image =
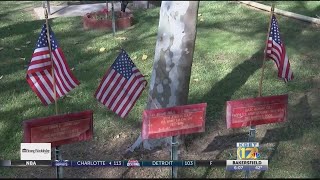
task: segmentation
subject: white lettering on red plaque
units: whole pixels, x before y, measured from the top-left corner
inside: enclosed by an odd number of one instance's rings
[[[288,95],[281,95],[277,96],[271,96],[261,97],[231,101],[227,101],[226,106],[227,106],[226,110],[226,114],[227,128],[237,128],[244,127],[252,125],[257,125],[281,122],[285,121],[287,118],[287,113]]]
[[[93,135],[93,111],[85,111],[81,112],[67,114],[52,116],[24,121],[23,123],[24,129],[24,143],[51,143],[51,147],[59,146],[64,144],[68,144],[80,141],[83,141],[91,139]]]
[[[159,109],[145,110],[143,113],[142,139],[148,139],[165,137],[178,135],[183,134],[187,134],[200,132],[204,132],[205,128],[205,116],[207,103],[201,103],[201,104],[197,104],[181,106]]]

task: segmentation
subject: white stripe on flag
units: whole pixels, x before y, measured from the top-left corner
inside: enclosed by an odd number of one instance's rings
[[[109,86],[106,90],[107,91],[103,92],[103,94],[102,98],[100,102],[103,103],[104,102],[107,95],[115,85],[115,84],[120,76],[117,72],[115,79],[114,77],[114,79],[112,79],[112,81]],[[104,105],[106,105],[105,103]]]
[[[44,62],[46,63],[42,63],[29,66],[28,70],[30,70],[43,67],[46,66],[50,66],[51,64],[51,62]]]
[[[126,95],[125,93],[125,98],[124,98],[116,111],[116,112],[118,115],[125,104],[126,104],[131,95],[133,91],[139,83],[138,81],[135,81],[133,85],[131,87],[128,93]]]
[[[53,89],[50,88],[50,87],[45,80],[41,73],[37,72],[35,73],[39,76],[38,77],[43,85],[45,86],[45,90],[50,94],[53,99],[54,99],[54,96]]]
[[[287,54],[285,54],[284,63],[282,69],[282,77],[285,78],[286,78],[286,71],[288,67],[288,59]]]
[[[121,115],[121,117],[123,117],[127,114],[129,109],[132,107],[133,103],[136,99],[137,97],[143,89],[144,88],[141,84],[139,88],[137,91],[136,91],[133,97],[130,101],[128,105],[127,105],[125,109]]]
[[[57,60],[55,56],[53,54],[53,59],[55,63],[55,65],[57,68],[56,69],[58,70],[58,74],[59,73],[64,85],[69,89],[66,89],[67,93],[68,92],[71,90],[73,89],[69,86],[69,85],[67,81],[63,75],[63,73],[58,63],[57,64]]]
[[[44,54],[46,55],[41,55],[33,57],[31,60],[33,62],[45,59],[50,58],[50,55],[48,54]]]
[[[62,65],[64,71],[67,76],[67,77],[74,87],[77,87],[78,86],[73,80],[70,76],[66,68],[66,64],[65,66],[63,59],[62,61],[62,58],[58,49],[55,50],[55,51],[58,57],[58,58]]]
[[[99,100],[103,90],[106,85],[114,73],[117,73],[112,69],[108,75],[107,76],[105,80],[101,86],[101,89],[100,87],[98,94],[97,92],[96,98]]]
[[[272,42],[274,46],[276,46],[280,54],[282,53],[282,48],[277,42],[273,41]]]
[[[115,108],[115,107],[119,101],[122,97],[123,95],[126,91],[126,90],[132,81],[133,81],[134,77],[135,76],[131,76],[129,79],[129,80],[126,84],[124,88],[122,90],[118,96],[115,100],[115,101],[112,106],[111,109],[112,110],[117,111],[113,109]]]
[[[106,102],[106,106],[109,106],[113,98],[118,94],[119,94],[119,90],[120,88],[126,80],[124,77],[119,77],[121,78],[120,82],[116,85],[116,87],[113,91],[111,95],[108,97],[108,101]],[[122,88],[120,91],[123,90]]]
[[[48,104],[52,103],[51,102],[48,98],[46,94],[45,94],[40,86],[31,73],[30,75],[29,73],[29,76],[31,80],[33,83],[34,87],[36,87],[36,88],[39,92],[43,98],[47,103]]]
[[[35,53],[48,50],[50,49],[47,47],[43,47],[41,48],[36,48],[34,52]]]
[[[68,93],[68,92],[64,87],[60,77],[59,78],[58,74],[56,70],[54,72],[55,76],[56,84],[60,84],[58,85],[60,86],[62,91],[63,91],[62,94],[63,92],[62,96]],[[60,76],[62,75],[60,74],[59,74]]]
[[[291,68],[289,69],[288,78],[290,80],[292,80],[292,73]]]
[[[57,79],[55,75],[56,92],[60,95],[58,96],[61,97],[63,96],[60,90],[57,85]],[[47,74],[47,77],[52,84],[53,84],[53,79],[50,73],[46,70],[44,70],[45,74]]]

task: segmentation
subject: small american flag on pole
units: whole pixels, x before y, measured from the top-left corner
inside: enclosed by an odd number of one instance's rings
[[[43,104],[46,105],[53,103],[55,101],[55,97],[53,85],[53,78],[51,73],[52,67],[52,63],[50,58],[50,54],[47,36],[47,31],[46,24],[44,24],[39,37],[27,71],[27,75],[26,78],[28,83],[32,89],[40,99]],[[63,53],[61,49],[58,45],[58,43],[53,32],[49,25],[49,31],[51,44],[52,54],[52,59],[54,63],[54,78],[55,82],[56,92],[57,99],[64,96],[70,91],[80,84],[78,80],[74,77],[70,70]]]
[[[104,105],[117,114],[122,118],[126,117],[143,91],[147,83],[144,77],[139,70],[132,61],[128,55],[123,49],[118,56],[115,61],[105,74],[94,96]]]
[[[273,59],[277,66],[278,70],[278,76],[279,78],[283,78],[285,82],[289,82],[288,81],[293,79],[294,77],[292,71],[290,67],[289,59],[288,58],[284,44],[281,40],[279,30],[278,23],[274,14],[273,16],[272,14],[271,27],[267,44],[267,57]]]

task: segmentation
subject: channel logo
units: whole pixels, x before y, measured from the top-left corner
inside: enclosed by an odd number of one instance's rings
[[[23,160],[51,160],[51,143],[21,143],[20,152],[20,159]]]
[[[258,151],[259,143],[255,142],[246,142],[242,143],[237,143],[237,159],[240,160],[255,160],[260,158],[260,153]]]
[[[138,160],[128,160],[127,165],[129,167],[139,167],[140,165],[140,164]]]
[[[69,164],[69,160],[55,160],[54,164],[55,162],[55,166],[60,166],[64,167],[69,166],[68,162]]]

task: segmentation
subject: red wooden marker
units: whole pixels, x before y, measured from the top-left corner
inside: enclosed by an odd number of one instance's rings
[[[48,117],[29,120],[23,122],[24,130],[24,143],[51,143],[52,147],[73,143],[75,142],[88,140],[93,137],[93,111],[89,110],[90,111],[86,111],[80,112],[61,115],[50,116]]]
[[[226,113],[227,128],[237,128],[244,127],[252,125],[257,125],[281,122],[285,121],[287,119],[287,115],[288,95],[280,95],[278,96],[271,96],[254,98],[246,99],[231,101],[227,101],[226,106],[227,106]]]
[[[205,132],[205,115],[207,103],[202,103],[201,104],[197,104],[181,106],[159,109],[145,110],[143,113],[142,139],[148,139],[157,138],[187,134],[201,132]]]

